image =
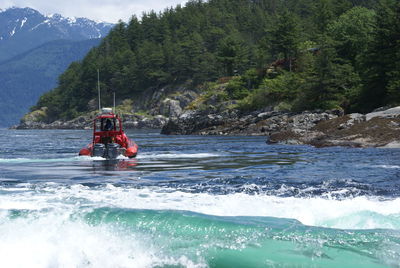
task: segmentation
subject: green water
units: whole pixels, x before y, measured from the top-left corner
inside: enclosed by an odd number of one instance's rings
[[[222,217],[210,216],[189,212],[167,211],[98,209],[83,216],[86,222],[91,226],[100,225],[114,226],[117,222],[123,232],[140,234],[153,244],[163,249],[163,254],[176,257],[184,255],[195,262],[202,263],[210,267],[376,267],[398,266],[396,262],[400,255],[397,250],[400,239],[400,233],[396,231],[378,230],[342,230],[321,228],[306,226],[295,220],[260,217]]]

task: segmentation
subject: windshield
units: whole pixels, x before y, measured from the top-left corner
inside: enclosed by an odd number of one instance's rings
[[[119,122],[120,121],[115,118],[100,118],[95,121],[96,132],[97,131],[118,131],[120,130],[120,126]]]

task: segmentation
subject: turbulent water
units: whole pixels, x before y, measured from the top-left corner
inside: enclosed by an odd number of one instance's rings
[[[91,132],[66,130],[28,131],[0,130],[0,267],[400,267],[400,149],[364,149],[330,148],[319,149],[306,146],[267,145],[263,137],[162,136],[155,132],[131,131],[127,134],[138,143],[140,150],[136,160],[122,159],[110,162],[100,158],[77,157],[77,151],[91,140]]]

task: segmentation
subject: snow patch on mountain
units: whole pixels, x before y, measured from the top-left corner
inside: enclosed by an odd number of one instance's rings
[[[27,19],[25,16],[21,22],[20,28],[22,28],[23,27],[27,20]]]
[[[44,33],[47,31],[52,31],[57,37],[57,39],[80,40],[96,38],[100,38],[106,35],[113,26],[111,23],[100,22],[98,23],[92,20],[86,18],[68,17],[64,17],[57,13],[44,15],[31,8],[25,8],[11,7],[4,10],[0,9],[0,24],[4,26],[0,30],[0,36],[5,40],[26,34],[28,32],[40,31]]]
[[[94,21],[86,18],[68,17],[64,17],[57,13],[45,15],[31,8],[25,8],[11,7],[6,9],[2,9],[0,13],[0,62],[2,62],[24,52],[28,51],[45,43],[57,40],[63,40],[80,41],[90,39],[101,38],[108,34],[108,33],[114,25],[109,23],[97,23]]]
[[[10,31],[10,36],[13,36],[15,33],[16,28],[15,26],[11,32]]]

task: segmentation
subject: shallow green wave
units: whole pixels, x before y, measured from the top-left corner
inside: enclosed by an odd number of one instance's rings
[[[88,213],[83,216],[86,222],[91,226],[104,225],[118,226],[119,232],[139,233],[151,240],[153,244],[163,249],[161,254],[176,257],[184,255],[195,263],[204,262],[210,267],[390,267],[398,267],[400,260],[400,231],[384,230],[340,230],[305,226],[295,220],[264,217],[220,217],[198,214],[190,212],[141,210],[131,210],[103,208]]]

